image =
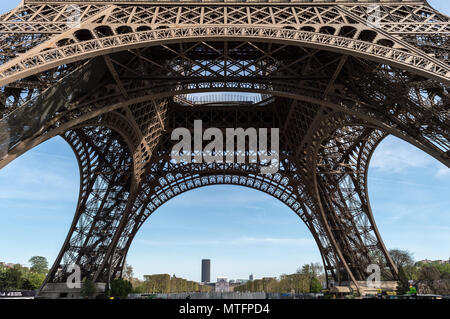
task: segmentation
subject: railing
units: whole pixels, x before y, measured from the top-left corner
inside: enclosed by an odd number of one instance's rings
[[[244,105],[253,104],[259,104],[264,100],[260,94],[253,95],[231,94],[217,94],[197,95],[185,94],[183,95],[178,95],[174,97],[174,101],[178,103],[187,105],[191,106],[195,105],[216,104],[222,104],[220,103],[229,104],[246,104]]]

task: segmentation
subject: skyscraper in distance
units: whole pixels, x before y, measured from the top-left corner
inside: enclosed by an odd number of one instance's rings
[[[201,282],[203,283],[207,283],[211,281],[210,278],[210,267],[211,263],[210,259],[202,259],[202,265]]]

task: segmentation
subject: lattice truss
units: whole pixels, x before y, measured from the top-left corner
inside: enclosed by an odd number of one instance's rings
[[[214,184],[234,184],[261,190],[284,202],[303,220],[314,237],[322,256],[328,280],[356,282],[367,278],[366,269],[370,263],[380,263],[388,277],[397,277],[397,272],[377,230],[368,199],[367,172],[371,156],[379,142],[390,133],[418,147],[450,167],[449,100],[450,67],[448,58],[449,18],[420,1],[367,3],[293,3],[226,2],[166,3],[142,1],[114,3],[110,1],[26,1],[20,6],[0,17],[0,168],[35,146],[60,134],[72,147],[80,165],[81,182],[78,206],[68,235],[45,283],[65,282],[67,265],[79,264],[83,277],[102,282],[120,275],[133,238],[141,226],[156,209],[175,196],[192,189]],[[194,120],[202,119],[204,128],[280,128],[279,169],[277,174],[261,175],[262,162],[230,163],[174,163],[170,158],[172,147],[171,132],[178,127],[193,129]],[[218,99],[197,103],[190,97],[193,93],[240,92],[260,94],[260,99],[251,103],[238,98],[232,103]],[[226,149],[216,151],[224,156]],[[250,160],[251,151],[244,154]]]

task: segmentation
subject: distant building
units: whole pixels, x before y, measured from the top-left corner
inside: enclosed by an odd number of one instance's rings
[[[202,259],[202,265],[201,278],[201,282],[204,283],[208,283],[211,281],[210,278],[210,269],[211,263],[210,259]]]
[[[240,285],[245,284],[249,281],[245,279],[237,279],[235,280],[229,280],[229,284],[232,285]]]
[[[252,273],[251,275],[250,273],[249,277],[249,281],[253,281],[254,279],[252,278],[254,278]]]
[[[227,278],[219,277],[218,276],[217,281],[215,287],[215,292],[229,292],[230,289],[229,284],[227,280]]]
[[[26,267],[25,266],[20,264],[10,263],[0,262],[0,266],[3,267],[8,268],[12,268],[16,265],[18,265],[22,267]]]
[[[427,259],[423,260],[420,260],[419,263],[428,264],[428,265],[431,264],[435,263],[440,264],[450,264],[450,258],[447,260],[431,260]]]

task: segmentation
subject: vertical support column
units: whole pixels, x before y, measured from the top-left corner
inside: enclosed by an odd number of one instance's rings
[[[393,279],[397,278],[397,271],[382,240],[377,229],[372,215],[367,197],[367,170],[370,157],[378,142],[385,136],[380,132],[362,125],[340,122],[336,120],[334,128],[331,122],[323,123],[322,128],[318,130],[322,134],[321,138],[316,139],[314,148],[315,152],[315,159],[311,167],[315,172],[314,177],[317,200],[321,208],[323,222],[329,231],[329,235],[334,243],[334,248],[339,256],[340,262],[344,271],[344,281],[353,281],[358,288],[358,281],[363,281],[369,276],[366,272],[368,264],[378,264],[383,272]]]
[[[129,201],[129,195],[132,189],[133,171],[133,163],[130,151],[120,135],[112,130],[104,127],[86,127],[65,133],[64,137],[72,147],[77,157],[80,167],[81,180],[80,187],[80,195],[76,213],[68,235],[60,252],[44,283],[64,283],[68,276],[67,269],[69,265],[75,264],[79,266],[81,271],[81,277],[95,280],[95,274],[104,261],[109,248],[113,242],[112,236],[118,228],[120,221]]]

